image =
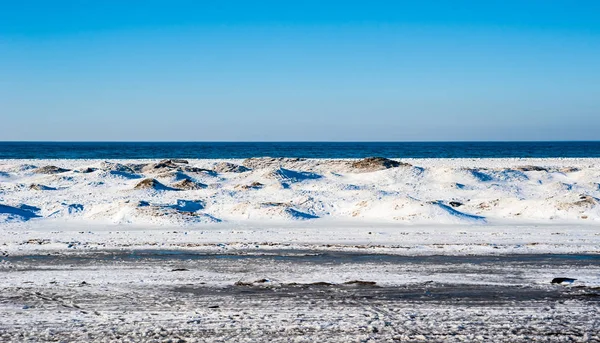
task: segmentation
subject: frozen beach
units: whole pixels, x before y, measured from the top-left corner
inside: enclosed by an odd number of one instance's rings
[[[600,233],[600,159],[366,159],[360,160],[258,158],[242,160],[0,160],[0,250],[1,258],[0,337],[2,341],[155,341],[159,342],[290,341],[415,341],[442,342],[488,340],[499,342],[558,341],[599,341]]]
[[[509,342],[598,342],[600,322],[600,288],[580,282],[600,275],[600,258],[596,255],[532,255],[432,257],[376,255],[306,251],[286,252],[258,251],[253,255],[208,254],[159,250],[134,252],[122,250],[78,254],[73,252],[10,257],[5,260],[0,281],[0,340],[4,342],[47,341],[150,342],[449,342],[476,341]],[[579,278],[556,283],[555,277],[566,275]]]
[[[147,1],[32,1],[2,1],[0,14],[0,343],[230,343],[459,343],[600,342],[600,1]]]

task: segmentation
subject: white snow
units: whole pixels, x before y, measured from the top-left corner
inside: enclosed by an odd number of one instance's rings
[[[219,221],[234,222],[257,219],[283,222],[318,218],[411,224],[444,224],[552,222],[600,223],[600,159],[415,159],[403,161],[413,165],[366,173],[360,173],[347,167],[342,160],[295,160],[269,164],[241,173],[210,171],[220,160],[193,160],[182,168],[164,168],[154,165],[158,161],[136,160],[103,161],[93,160],[0,160],[0,202],[4,216],[10,213],[12,222],[17,219],[15,212],[26,211],[23,220],[39,216],[42,220],[59,217],[69,220],[75,218],[116,223],[180,225]],[[188,179],[209,186],[202,189],[174,191],[175,182]],[[42,167],[51,165],[71,170],[60,174],[38,174],[32,166]],[[133,190],[137,183],[147,178],[155,179],[163,186],[148,190]],[[205,205],[192,211],[177,208],[178,201],[200,201]],[[260,183],[261,187],[249,187],[254,182]],[[94,168],[92,172],[84,173],[86,167]],[[241,159],[227,162],[242,164]],[[201,219],[207,215],[213,220]]]
[[[190,248],[211,250],[221,243],[232,249],[251,248],[267,241],[272,248],[374,249],[396,254],[455,254],[569,252],[596,253],[600,251],[600,159],[405,159],[411,165],[370,172],[351,169],[349,160],[308,159],[258,160],[246,164],[252,169],[241,172],[214,172],[212,168],[225,162],[241,165],[243,160],[189,160],[189,164],[165,165],[156,160],[0,160],[0,238],[4,245],[0,250],[15,252],[44,249],[61,249],[75,241],[88,248],[118,247]],[[176,190],[174,185],[182,180],[191,180],[207,187],[189,190]],[[37,167],[56,166],[70,171],[52,174],[35,173]],[[157,180],[154,189],[133,189],[147,178]],[[39,239],[46,244],[28,244]]]

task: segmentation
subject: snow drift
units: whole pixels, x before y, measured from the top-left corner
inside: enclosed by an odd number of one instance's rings
[[[163,225],[181,225],[252,220],[279,221],[283,222],[327,219],[362,222],[386,222],[404,224],[484,224],[492,222],[544,222],[576,222],[582,224],[600,223],[600,159],[418,159],[392,160],[380,158],[357,160],[255,158],[244,160],[122,160],[114,161],[78,160],[0,160],[0,223],[39,221],[47,219],[102,221],[118,223],[147,223]]]

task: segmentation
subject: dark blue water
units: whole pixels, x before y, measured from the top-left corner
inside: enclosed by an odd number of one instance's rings
[[[379,156],[391,158],[488,158],[511,157],[600,157],[600,141],[593,142],[0,142],[0,159],[108,159],[131,158],[241,158],[266,156],[277,157],[328,158],[359,158],[371,156]]]

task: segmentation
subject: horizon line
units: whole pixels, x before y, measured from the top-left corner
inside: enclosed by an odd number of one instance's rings
[[[416,140],[410,141],[395,141],[391,140],[377,141],[339,141],[335,140],[331,141],[324,140],[304,141],[299,140],[281,141],[274,140],[258,141],[178,141],[167,141],[169,140],[159,141],[133,140],[129,141],[109,140],[110,141],[94,140],[84,141],[72,140],[74,141],[66,140],[13,140],[1,141],[0,139],[0,144],[9,143],[230,143],[238,143],[242,144],[247,143],[600,143],[600,140],[491,140],[487,141],[477,140],[461,140],[447,141],[443,140],[437,141],[420,141]]]

